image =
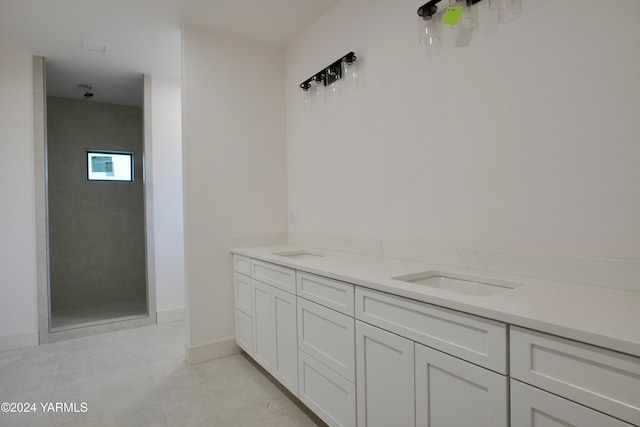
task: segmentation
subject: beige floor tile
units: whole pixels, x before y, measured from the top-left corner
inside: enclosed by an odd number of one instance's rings
[[[64,341],[16,351],[0,353],[0,401],[34,401],[40,410],[34,414],[0,414],[0,426],[15,427],[117,427],[300,427],[324,425],[287,392],[275,384],[273,379],[242,353],[195,365],[189,365],[184,361],[185,321],[150,326]],[[87,403],[87,413],[43,413],[39,404],[48,402]]]

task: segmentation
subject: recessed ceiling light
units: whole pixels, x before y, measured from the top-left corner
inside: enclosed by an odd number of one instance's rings
[[[104,54],[108,53],[109,49],[107,45],[102,43],[95,42],[84,40],[82,42],[82,48],[89,51]]]

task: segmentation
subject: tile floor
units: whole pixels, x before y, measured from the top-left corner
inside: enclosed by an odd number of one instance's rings
[[[0,353],[0,402],[36,403],[37,413],[0,413],[0,426],[14,427],[103,426],[133,427],[138,426],[302,427],[325,426],[320,420],[303,407],[242,353],[195,365],[187,365],[184,359],[185,325],[184,321],[133,329],[54,343],[15,351]],[[80,411],[82,402],[86,402],[87,412],[65,413],[43,412],[41,404],[50,402],[75,403]]]

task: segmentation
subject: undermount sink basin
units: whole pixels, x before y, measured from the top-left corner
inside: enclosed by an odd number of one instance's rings
[[[289,251],[287,252],[281,252],[273,253],[273,255],[276,255],[294,259],[316,259],[314,258],[324,257],[324,255],[319,253],[315,253],[306,251]]]
[[[456,275],[431,271],[432,272],[420,273],[411,275],[395,277],[392,279],[426,286],[433,288],[437,288],[458,293],[477,296],[488,296],[517,287],[518,285],[502,281],[493,281],[493,283],[478,282],[477,279],[461,275]]]

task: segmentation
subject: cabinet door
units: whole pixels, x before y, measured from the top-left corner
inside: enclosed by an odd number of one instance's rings
[[[253,357],[253,325],[252,318],[240,310],[236,309],[236,341],[237,345],[243,349],[246,353]]]
[[[512,379],[511,384],[511,425],[515,427],[570,427],[574,426],[585,427],[631,427],[631,425],[586,407]]]
[[[367,324],[356,321],[356,335],[357,421],[358,427],[411,427],[415,426],[414,358],[414,343],[409,340]]]
[[[507,377],[422,345],[415,344],[416,380],[416,426],[423,427],[473,426],[478,427],[508,427],[508,410]]]
[[[272,299],[271,287],[259,281],[252,280],[251,293],[252,291],[253,319],[253,343],[254,359],[268,371],[272,372],[272,365],[274,358],[274,339]]]
[[[297,356],[298,352],[297,347],[296,296],[278,289],[271,287],[272,297],[271,302],[273,313],[273,340],[275,352],[272,367],[273,369],[272,374],[286,387],[295,395],[298,396],[298,361]]]

